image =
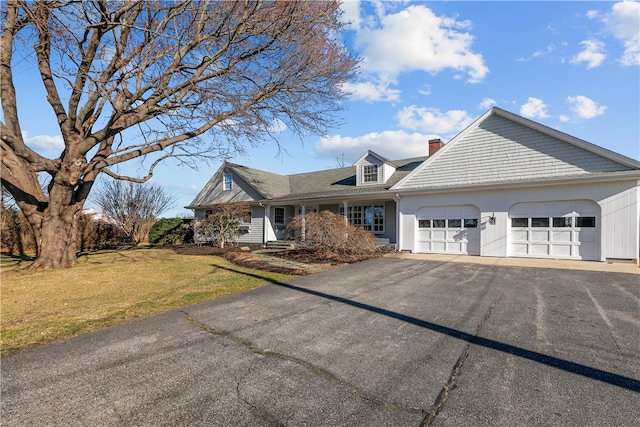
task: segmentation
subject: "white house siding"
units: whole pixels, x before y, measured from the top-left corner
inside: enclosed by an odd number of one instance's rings
[[[443,192],[425,193],[421,195],[402,195],[399,204],[401,234],[397,249],[415,252],[417,248],[417,214],[420,208],[427,206],[473,205],[480,210],[480,256],[509,257],[509,235],[510,229],[509,212],[514,204],[528,202],[593,201],[600,207],[599,242],[599,253],[596,258],[601,261],[608,259],[631,259],[638,260],[639,212],[639,198],[636,180],[609,182],[591,182],[587,183],[475,191]],[[495,217],[495,225],[489,222],[490,217]]]
[[[450,142],[451,146],[443,148],[434,158],[418,168],[407,180],[394,188],[400,189],[421,188],[435,188],[482,183],[523,181],[543,178],[585,175],[591,173],[623,171],[631,168],[601,156],[499,116],[492,116],[470,132],[460,141]]]

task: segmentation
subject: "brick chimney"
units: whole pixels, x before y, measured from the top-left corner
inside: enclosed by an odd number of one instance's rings
[[[429,140],[429,158],[445,145],[443,141],[439,138],[435,139]]]

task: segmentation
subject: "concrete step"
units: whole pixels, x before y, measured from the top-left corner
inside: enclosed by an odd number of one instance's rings
[[[295,249],[295,245],[293,242],[281,241],[270,241],[265,244],[265,249],[274,250],[290,250]]]

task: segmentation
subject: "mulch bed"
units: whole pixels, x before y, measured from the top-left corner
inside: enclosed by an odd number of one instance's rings
[[[223,248],[215,247],[208,245],[185,245],[172,248],[176,253],[184,255],[210,255],[219,256],[236,265],[263,271],[299,275],[304,275],[309,273],[302,270],[276,266],[263,261],[252,254],[251,251],[263,249],[262,245],[234,245]],[[328,265],[343,265],[381,256],[383,254],[378,252],[356,256],[357,255],[348,255],[304,249],[288,250],[272,253],[273,256],[277,256],[288,260],[306,264],[327,266]],[[240,248],[250,248],[249,252]]]
[[[318,251],[307,249],[299,249],[295,250],[291,250],[274,253],[274,255],[288,260],[308,264],[328,264],[341,265],[353,263],[381,256],[383,253],[377,252],[356,255],[352,254],[345,254],[322,251]]]
[[[228,246],[224,248],[215,247],[208,245],[186,245],[184,246],[177,246],[173,248],[174,252],[183,255],[212,255],[221,257],[233,264],[243,267],[264,271],[286,274],[304,275],[306,273],[299,270],[276,266],[263,261],[253,255],[251,251],[263,249],[261,245],[245,245],[241,246],[235,245]],[[242,250],[241,248],[249,247],[250,251]]]

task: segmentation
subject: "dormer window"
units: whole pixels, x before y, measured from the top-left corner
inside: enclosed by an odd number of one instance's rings
[[[378,165],[364,165],[363,168],[363,182],[366,183],[374,183],[378,182]]]
[[[392,176],[396,169],[396,165],[392,162],[368,150],[363,156],[354,163],[356,170],[356,186],[373,186],[383,184]]]
[[[231,174],[225,174],[223,177],[223,190],[231,190],[233,185],[233,179]]]

